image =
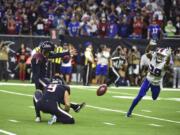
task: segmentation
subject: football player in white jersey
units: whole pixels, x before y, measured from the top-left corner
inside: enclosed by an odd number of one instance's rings
[[[160,86],[162,82],[163,76],[164,76],[166,71],[169,69],[170,57],[171,53],[171,49],[169,48],[159,48],[155,51],[151,51],[145,55],[150,59],[149,70],[147,75],[142,84],[139,92],[137,96],[133,101],[131,106],[130,107],[128,112],[127,113],[127,117],[130,117],[132,113],[132,112],[135,107],[139,102],[146,94],[147,90],[148,91],[150,87],[151,89],[152,95],[152,99],[155,100],[156,100],[159,95],[160,91]],[[147,49],[146,47],[146,52],[148,52],[152,46],[150,45],[148,45]]]

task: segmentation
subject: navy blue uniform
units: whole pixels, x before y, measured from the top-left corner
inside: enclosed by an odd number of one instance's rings
[[[70,90],[69,87],[61,85],[55,84],[51,84],[47,85],[46,89],[42,95],[43,96],[39,96],[40,91],[36,91],[35,94],[34,98],[35,104],[36,115],[39,117],[40,117],[40,111],[45,112],[43,113],[48,113],[57,117],[57,121],[62,123],[65,124],[73,124],[75,122],[73,117],[68,113],[61,108],[60,105],[60,104],[64,103],[64,97],[65,91],[68,91],[70,94]]]
[[[41,89],[42,91],[42,86],[39,81],[39,80],[44,78],[47,77],[47,58],[41,53],[38,53],[34,54],[34,55],[31,61],[32,66],[33,80],[35,83],[36,90],[37,89]],[[55,58],[62,57],[69,54],[69,52],[64,52],[66,53],[49,53],[48,59],[49,58]]]
[[[47,60],[43,55],[44,54],[38,53],[34,54],[34,55],[31,61],[32,66],[33,80],[35,83],[36,90],[37,89],[41,89],[42,91],[42,86],[39,82],[39,79],[47,77],[46,76],[46,68],[47,68],[46,64]]]

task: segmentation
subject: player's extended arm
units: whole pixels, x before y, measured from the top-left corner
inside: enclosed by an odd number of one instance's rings
[[[148,45],[145,50],[146,56],[151,60],[152,58],[152,54],[148,52],[150,52],[152,50],[153,46],[149,44]]]
[[[51,53],[53,52],[49,53],[49,56],[47,57],[51,58],[55,58],[64,57],[66,55],[70,55],[70,52],[57,53]]]
[[[64,96],[64,102],[65,108],[63,109],[67,112],[69,112],[70,108],[70,96],[68,92],[69,91],[65,91]]]
[[[169,70],[170,69],[170,65],[171,53],[172,52],[171,48],[168,48],[167,54],[166,61],[164,69],[167,70]]]

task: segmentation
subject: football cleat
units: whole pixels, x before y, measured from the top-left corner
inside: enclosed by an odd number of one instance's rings
[[[41,118],[40,117],[36,117],[35,122],[41,122]]]
[[[86,103],[84,102],[80,104],[79,104],[77,108],[73,110],[76,112],[77,114],[81,109],[85,107]]]
[[[130,112],[127,112],[126,117],[128,117],[128,118],[132,116]]]
[[[51,119],[48,121],[48,125],[51,125],[57,121],[57,118],[54,114]]]

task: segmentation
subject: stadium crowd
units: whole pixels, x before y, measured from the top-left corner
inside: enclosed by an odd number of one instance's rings
[[[172,36],[180,34],[180,9],[179,11],[180,4],[179,0],[1,0],[0,5],[0,34],[18,34],[49,35],[49,30],[53,28],[58,30],[59,35],[62,40],[64,35],[75,36],[92,36],[114,38],[150,38],[148,32],[152,24],[158,28],[156,32],[161,33],[165,33],[166,36]]]
[[[179,0],[1,0],[0,5],[0,34],[44,35],[50,35],[50,29],[56,29],[60,40],[64,42],[56,45],[55,52],[69,51],[74,46],[65,42],[63,36],[68,35],[72,37],[87,36],[103,38],[135,38],[139,39],[144,38],[158,40],[162,38],[162,36],[172,37],[176,35],[180,36],[180,9],[179,11],[180,4]],[[114,69],[109,67],[114,67],[118,73],[118,74],[121,79],[115,85],[120,86],[125,85],[138,86],[147,72],[148,59],[144,55],[139,52],[137,47],[128,48],[122,45],[118,46],[115,50],[112,50],[105,45],[100,45],[98,50],[93,50],[93,46],[91,42],[87,42],[82,45],[79,45],[77,56],[68,56],[61,58],[50,59],[49,62],[50,66],[49,73],[50,76],[56,72],[61,73],[68,84],[70,83],[73,78],[78,84],[83,79],[83,85],[90,85],[92,82],[101,84],[106,81],[108,72],[110,71],[114,72]],[[37,46],[34,50],[26,47],[23,43],[17,52],[13,52],[16,56],[16,63],[20,80],[25,80],[27,70],[30,75],[31,67],[31,57],[35,51],[39,51]],[[176,49],[172,58],[172,62],[175,66],[171,69],[175,71],[171,75],[171,86],[176,87],[176,81],[180,76],[179,70],[180,65],[179,61],[180,48]],[[5,63],[8,61],[8,52],[12,51],[5,47],[1,41],[0,54],[3,57],[0,57],[0,80],[1,80],[3,72],[7,67]],[[6,81],[8,72],[4,73],[4,75]],[[111,80],[117,81],[112,75]],[[118,63],[116,60],[117,56],[119,60]],[[109,86],[113,82],[108,82]],[[178,84],[180,88],[180,80]]]

